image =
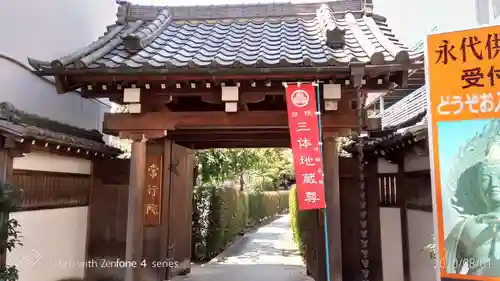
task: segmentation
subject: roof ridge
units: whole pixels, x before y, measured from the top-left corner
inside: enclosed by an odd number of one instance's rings
[[[360,1],[341,1],[337,2],[319,2],[302,4],[276,3],[254,5],[194,6],[193,10],[185,7],[135,6],[127,2],[120,2],[117,22],[97,41],[63,58],[47,62],[29,59],[29,63],[40,75],[51,73],[80,73],[85,70],[91,69],[96,72],[105,71],[147,71],[153,73],[171,72],[203,72],[217,69],[221,71],[237,68],[241,71],[258,71],[263,68],[271,68],[275,71],[279,72],[286,68],[348,66],[354,62],[373,65],[394,63],[400,66],[413,62],[414,56],[408,54],[408,48],[398,40],[388,25],[385,18],[361,9]],[[70,85],[63,83],[60,92],[82,86],[74,84]],[[88,90],[93,90],[91,85],[85,84]],[[239,7],[235,13],[234,7]]]
[[[327,5],[323,4],[317,11],[316,17],[318,21],[319,26],[325,38],[325,41],[328,46],[333,49],[342,48],[345,43],[345,29],[343,29],[338,25],[336,21],[335,16],[331,8]]]
[[[351,3],[351,0],[310,0],[306,2],[292,3],[294,2],[276,2],[260,3],[262,2],[254,3],[249,3],[227,4],[222,4],[192,5],[155,5],[135,4],[129,1],[117,0],[116,3],[122,6],[129,6],[143,8],[154,8],[162,10],[166,8],[170,8],[174,9],[179,8],[195,8],[218,7],[227,7],[231,8],[238,7],[256,7],[279,6],[308,6],[311,4],[320,5],[324,4],[329,5],[341,2],[347,3]]]
[[[140,50],[146,47],[150,43],[156,39],[165,29],[170,23],[172,19],[171,13],[169,9],[165,7],[159,14],[155,20],[153,20],[150,24],[142,26],[141,28],[136,31],[129,34],[123,37],[124,47],[129,50]]]
[[[118,1],[117,23],[123,23],[138,20],[151,21],[155,20],[162,11],[166,9],[170,11],[173,20],[186,20],[190,19],[194,20],[209,19],[232,18],[271,17],[306,15],[315,15],[318,8],[322,5],[328,5],[335,13],[348,11],[357,12],[361,12],[364,10],[361,4],[355,1],[348,0],[332,1],[313,0],[302,3],[283,2],[240,4],[212,5],[169,6],[142,5],[136,4],[126,1]]]

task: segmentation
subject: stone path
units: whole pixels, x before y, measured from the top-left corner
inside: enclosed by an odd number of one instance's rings
[[[289,220],[289,215],[283,215],[278,218],[269,224],[259,228],[258,230],[247,234],[237,243],[232,246],[219,256],[219,260],[211,262],[202,266],[193,267],[191,273],[186,276],[177,276],[172,280],[177,281],[262,281],[312,281],[313,279],[306,276],[306,270],[301,258],[293,242],[292,237]]]

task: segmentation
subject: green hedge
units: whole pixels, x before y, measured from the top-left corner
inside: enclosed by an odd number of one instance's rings
[[[304,234],[301,230],[301,222],[304,218],[305,213],[298,210],[297,197],[297,190],[294,184],[289,193],[290,222],[293,235],[293,239],[302,256],[304,256],[305,252]]]
[[[224,188],[209,186],[201,186],[195,188],[193,199],[192,246],[192,260],[210,260],[218,254],[230,243],[247,228],[288,209],[288,192],[241,192],[234,188]]]

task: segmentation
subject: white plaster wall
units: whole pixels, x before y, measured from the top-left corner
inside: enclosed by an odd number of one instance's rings
[[[91,174],[91,161],[89,160],[71,157],[67,157],[43,152],[34,152],[26,154],[24,157],[18,157],[14,158],[13,163],[13,168],[16,169],[29,170],[36,171],[57,172],[66,173],[87,174]]]
[[[63,278],[83,278],[84,272],[83,263],[85,259],[86,247],[87,225],[88,207],[75,207],[71,208],[17,212],[11,215],[20,222],[21,241],[24,246],[17,246],[12,253],[7,254],[7,265],[17,265],[19,272],[19,281],[30,281],[34,280],[45,281],[56,281]],[[88,160],[62,156],[43,152],[33,152],[21,157],[14,158],[13,168],[26,170],[84,174],[91,174],[91,162]]]
[[[404,168],[406,172],[418,171],[423,170],[429,170],[430,168],[430,159],[428,155],[418,155],[414,153],[405,156],[404,161]]]
[[[380,158],[378,158],[377,165],[377,169],[379,174],[390,173],[397,173],[398,171],[398,166],[399,165],[388,162],[386,159]]]
[[[44,60],[51,60],[68,54],[90,43],[103,34],[107,25],[113,24],[116,12],[116,4],[114,0],[92,0],[78,1],[56,0],[18,0],[14,1],[0,1],[0,26],[3,26],[0,48],[0,84],[3,88],[0,92],[0,101],[9,101],[20,109],[62,122],[88,129],[100,129],[104,112],[109,108],[93,100],[86,100],[74,93],[63,95],[57,95],[54,85],[43,80],[22,67],[1,57],[7,56],[27,65],[27,57]]]
[[[425,246],[433,242],[432,238],[433,236],[433,213],[415,210],[407,210],[408,225],[409,245],[410,272],[412,281],[431,281],[436,280],[436,272],[434,268],[434,262],[429,257],[428,252],[423,250]]]
[[[82,263],[85,260],[88,207],[76,207],[71,208],[47,210],[18,212],[13,214],[11,217],[17,219],[21,226],[20,228],[23,246],[17,246],[12,252],[7,255],[7,265],[17,265],[19,272],[19,281],[55,281],[65,278],[83,278],[84,270]]]
[[[401,223],[400,208],[388,208],[382,207],[380,210],[380,218],[381,240],[383,276],[384,281],[399,281],[404,280],[402,240],[401,231]]]

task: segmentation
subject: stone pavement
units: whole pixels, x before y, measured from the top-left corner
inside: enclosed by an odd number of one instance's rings
[[[279,217],[271,223],[259,228],[257,231],[245,234],[239,242],[230,247],[220,255],[218,261],[213,261],[202,266],[197,266],[193,267],[191,273],[186,276],[177,276],[171,280],[176,281],[269,281],[312,281],[313,279],[306,276],[306,270],[301,258],[292,240],[292,234],[289,221],[289,215],[284,215]]]

